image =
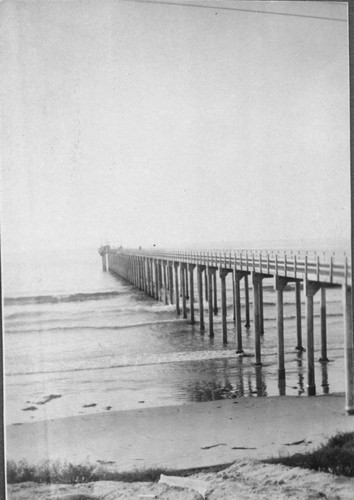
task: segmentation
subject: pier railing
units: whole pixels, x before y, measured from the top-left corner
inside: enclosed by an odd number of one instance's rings
[[[303,279],[325,283],[336,284],[350,283],[351,277],[351,266],[348,256],[344,253],[308,251],[274,250],[218,250],[184,251],[127,249],[119,248],[110,248],[108,252],[145,257],[173,262],[180,262],[186,264],[199,264],[220,269],[230,269],[238,271],[257,272],[262,274],[275,275]]]

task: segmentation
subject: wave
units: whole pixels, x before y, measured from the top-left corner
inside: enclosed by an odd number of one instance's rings
[[[92,300],[102,300],[118,296],[128,292],[109,291],[105,292],[81,293],[68,294],[56,295],[40,295],[32,296],[10,297],[4,297],[4,305],[16,305],[39,304],[52,304],[59,303],[76,302],[80,302]]]
[[[43,323],[37,323],[36,329],[32,326],[30,327],[28,322],[12,322],[11,326],[6,325],[5,333],[7,334],[44,333],[70,331],[72,332],[86,330],[86,331],[91,330],[99,331],[106,330],[112,330],[117,331],[132,328],[142,328],[148,326],[156,326],[164,324],[184,323],[189,324],[189,318],[185,319],[181,318],[172,318],[168,319],[149,321],[144,321],[133,323],[125,323],[120,325],[98,324],[100,325],[80,324],[74,324],[62,325],[62,320],[55,319],[49,320],[44,320]],[[333,313],[327,312],[327,319],[332,318],[334,319],[343,317],[343,314],[334,312]],[[222,320],[220,313],[218,316],[214,316],[213,320],[215,325],[220,325]],[[284,314],[284,320],[295,320],[297,315],[291,314]],[[265,323],[277,321],[275,316],[273,317],[264,317],[263,319]],[[227,322],[230,325],[234,325],[234,320],[228,317]],[[314,318],[320,318],[320,314],[314,314]],[[304,319],[305,315],[302,315],[302,319]],[[54,327],[53,323],[58,325]]]
[[[145,322],[140,322],[131,324],[117,325],[76,325],[44,327],[35,329],[33,328],[17,330],[7,329],[5,333],[9,334],[36,333],[42,333],[54,331],[56,332],[65,331],[92,330],[120,330],[124,329],[141,327],[158,325],[163,324],[184,323],[188,323],[188,320],[184,319],[175,318],[173,319],[164,320]]]
[[[158,303],[135,304],[127,304],[123,307],[118,307],[115,305],[110,304],[99,309],[75,310],[70,311],[70,319],[77,321],[84,319],[88,319],[91,316],[95,317],[100,316],[106,317],[110,316],[125,315],[141,313],[168,313],[175,310],[175,306]],[[5,314],[5,321],[11,321],[12,327],[16,324],[20,326],[30,322],[33,323],[40,321],[47,323],[63,322],[63,315],[62,311],[53,311],[51,307],[46,310],[36,310],[38,311],[26,310],[15,312],[16,313]],[[66,320],[68,320],[68,316],[66,316]]]
[[[157,354],[146,354],[127,356],[122,356],[121,359],[110,362],[105,357],[103,365],[99,359],[96,366],[90,366],[84,362],[80,366],[78,362],[60,370],[56,369],[50,369],[50,366],[41,370],[25,371],[18,371],[18,365],[14,371],[7,371],[6,376],[53,374],[58,373],[62,376],[68,373],[88,371],[98,371],[110,369],[117,369],[158,365],[163,365],[177,363],[184,363],[210,361],[227,360],[237,364],[241,363],[246,367],[254,368],[255,355],[252,351],[246,352],[245,356],[236,356],[234,348],[227,348],[222,350],[203,350]],[[276,347],[270,347],[266,349],[262,348],[263,367],[277,364],[276,355],[277,351]],[[285,348],[285,354],[288,362],[298,360],[298,352],[292,348]],[[340,357],[344,347],[340,345],[332,345],[331,350],[333,356],[337,350]],[[320,353],[320,346],[315,346],[315,354]]]

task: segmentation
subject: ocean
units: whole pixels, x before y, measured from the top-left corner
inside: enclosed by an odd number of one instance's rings
[[[102,271],[101,258],[95,248],[74,252],[25,254],[3,264],[5,382],[6,386],[5,401],[6,424],[11,424],[102,412],[172,405],[229,398],[279,396],[277,377],[276,296],[271,279],[264,280],[264,334],[262,338],[262,368],[254,365],[254,336],[251,306],[251,328],[243,328],[244,357],[236,356],[236,334],[232,307],[231,276],[227,277],[228,315],[228,344],[223,346],[220,314],[214,318],[215,338],[209,338],[207,316],[205,333],[201,335],[198,324],[192,326],[189,320],[176,315],[175,306],[158,302],[119,277]],[[341,289],[327,290],[327,327],[329,364],[316,363],[317,395],[344,391],[343,328]],[[295,292],[291,287],[284,292],[286,371],[286,395],[306,397],[306,354],[296,352]],[[320,293],[315,296],[315,360],[320,357]],[[305,311],[303,302],[302,314],[303,342],[306,346]],[[242,295],[242,320],[245,318],[244,299]],[[196,301],[196,317],[198,321],[198,305]],[[252,305],[252,292],[250,288],[250,301]]]

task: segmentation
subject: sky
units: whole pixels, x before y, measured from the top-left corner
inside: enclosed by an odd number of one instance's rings
[[[347,20],[347,5],[328,2],[290,2],[192,1],[198,6],[170,5],[116,0],[4,1],[0,5],[2,118],[1,129],[1,236],[3,253],[95,246],[107,241],[127,247],[177,247],[210,242],[279,240],[286,241],[350,238],[350,183],[348,33]],[[293,15],[275,15],[247,10],[275,12]]]

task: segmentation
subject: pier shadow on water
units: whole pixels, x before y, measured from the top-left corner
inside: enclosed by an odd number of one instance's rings
[[[203,363],[207,363],[207,377],[191,380],[184,389],[189,402],[203,402],[230,399],[236,399],[242,397],[258,397],[291,395],[296,396],[306,395],[305,364],[305,358],[303,353],[296,353],[293,359],[293,364],[289,363],[289,369],[286,374],[285,384],[278,380],[277,370],[275,364],[270,364],[263,366],[255,366],[248,359],[240,357],[235,360],[228,359],[220,360],[209,360]],[[330,389],[327,363],[317,365],[317,394],[329,394]],[[198,375],[202,371],[198,368]]]

